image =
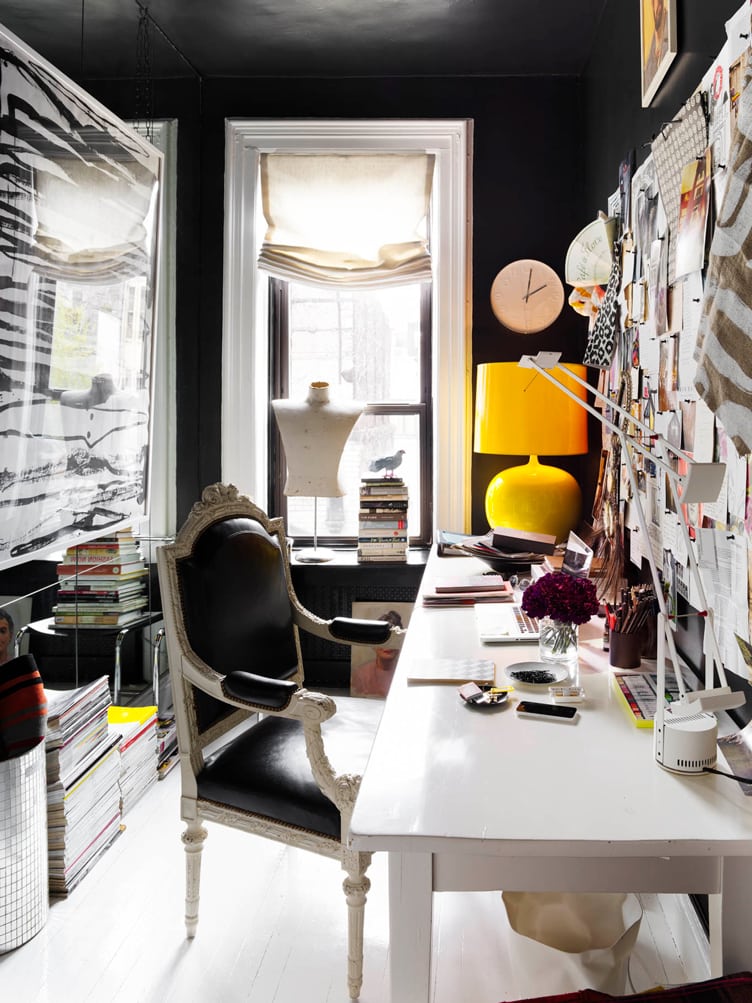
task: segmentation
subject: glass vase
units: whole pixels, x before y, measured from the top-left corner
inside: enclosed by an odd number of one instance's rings
[[[578,657],[578,625],[570,622],[561,621],[545,616],[539,620],[540,633],[539,648],[539,657],[541,661],[560,663],[576,662]]]

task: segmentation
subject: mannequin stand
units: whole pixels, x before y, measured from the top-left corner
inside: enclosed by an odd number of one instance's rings
[[[300,551],[296,555],[298,562],[307,563],[323,563],[332,560],[335,555],[331,549],[327,548],[319,548],[317,542],[317,497],[314,497],[314,516],[313,547],[305,548]]]

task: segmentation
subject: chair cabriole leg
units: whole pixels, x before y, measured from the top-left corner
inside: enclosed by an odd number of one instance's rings
[[[348,871],[348,875],[343,882],[348,909],[348,989],[350,998],[354,1000],[359,998],[363,977],[364,914],[367,895],[370,888],[370,879],[364,874],[367,863],[359,868]]]
[[[185,916],[186,934],[188,938],[194,938],[198,922],[199,892],[200,880],[201,856],[204,842],[208,834],[206,828],[197,820],[189,821],[181,837],[185,847],[186,859],[186,885]]]

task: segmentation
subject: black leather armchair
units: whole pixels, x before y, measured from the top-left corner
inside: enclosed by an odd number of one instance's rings
[[[197,928],[201,850],[207,834],[203,820],[215,821],[340,859],[346,875],[344,887],[348,909],[348,990],[354,1000],[359,994],[362,981],[363,923],[370,855],[347,848],[349,824],[362,773],[383,706],[380,701],[331,696],[305,690],[298,629],[344,643],[400,646],[403,632],[385,621],[324,620],[307,611],[297,599],[291,581],[283,521],[270,518],[232,485],[216,484],[205,489],[173,544],[158,549],[158,565],[177,730],[182,786],[181,815],[185,823],[187,936],[194,936]]]

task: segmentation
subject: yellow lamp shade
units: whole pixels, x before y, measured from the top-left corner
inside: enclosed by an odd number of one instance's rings
[[[500,471],[489,483],[485,500],[486,515],[490,526],[505,526],[527,531],[554,535],[560,543],[578,525],[582,506],[581,489],[569,472],[538,462],[538,455],[569,455],[587,452],[587,412],[542,375],[514,363],[483,363],[478,366],[475,420],[475,448],[477,452],[507,455],[530,455],[529,463]],[[555,376],[582,400],[586,401],[586,389],[559,370]],[[585,366],[572,364],[565,367],[585,381]]]
[[[477,383],[475,417],[475,452],[505,455],[534,455],[554,456],[586,453],[588,448],[586,411],[541,374],[512,362],[480,364],[477,368]],[[558,380],[585,402],[587,390],[559,369],[555,375]],[[565,367],[582,380],[586,379],[586,366],[566,363]]]

